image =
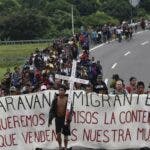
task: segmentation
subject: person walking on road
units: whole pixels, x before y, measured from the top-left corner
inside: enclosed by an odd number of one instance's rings
[[[68,137],[70,134],[70,123],[71,121],[66,124],[65,123],[65,118],[67,102],[68,96],[64,93],[66,93],[66,89],[65,86],[62,85],[59,89],[59,94],[55,96],[54,100],[53,100],[51,108],[49,114],[48,126],[50,126],[52,123],[53,118],[55,118],[55,125],[56,129],[57,141],[59,146],[59,150],[67,150],[68,142]],[[64,136],[64,149],[62,146],[62,141],[61,134],[65,135]]]

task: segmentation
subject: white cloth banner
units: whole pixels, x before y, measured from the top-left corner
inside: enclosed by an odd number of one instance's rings
[[[98,95],[94,93],[86,94],[82,91],[75,91],[73,103],[74,103],[74,114],[72,119],[71,128],[71,135],[69,139],[69,146],[81,146],[91,148],[119,149],[132,148],[146,147],[150,147],[150,120],[149,116],[150,112],[150,95],[106,95]],[[39,148],[46,148],[53,149],[58,147],[56,140],[55,125],[55,121],[52,122],[52,126],[48,127],[48,115],[49,111],[54,95],[56,91],[45,91],[41,92],[24,95],[14,96],[1,97],[0,100],[0,149],[5,150],[33,150],[38,147]]]

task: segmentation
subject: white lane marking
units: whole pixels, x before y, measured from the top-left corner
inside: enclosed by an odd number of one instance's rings
[[[105,43],[101,44],[89,50],[91,51],[96,49],[100,47],[105,45]]]
[[[117,64],[118,63],[114,63],[112,67],[113,70],[116,66]]]
[[[104,82],[105,82],[106,86],[108,83],[108,78],[106,78]]]
[[[104,43],[103,43],[97,46],[96,46],[89,50],[89,51],[93,51],[94,50],[107,44],[115,41],[115,39],[112,40],[108,42]]]
[[[140,31],[133,33],[136,34],[140,34],[148,31],[150,30],[143,30],[145,31]]]
[[[149,41],[144,41],[146,42],[141,43],[141,45],[145,45],[149,43]]]
[[[126,56],[130,54],[132,52],[129,51],[125,53],[124,56]]]
[[[144,32],[145,31],[140,31],[136,33],[134,34],[140,34]]]

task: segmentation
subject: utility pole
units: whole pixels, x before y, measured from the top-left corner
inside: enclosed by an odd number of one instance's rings
[[[129,0],[129,1],[131,5],[131,24],[133,20],[132,21],[133,17],[133,7],[135,7],[139,4],[140,0]]]
[[[74,19],[73,8],[73,4],[71,8],[71,12],[72,24],[72,33],[74,36]]]
[[[132,25],[133,21],[133,6],[131,6],[131,22],[130,22]],[[131,0],[131,4],[132,2],[132,0]]]

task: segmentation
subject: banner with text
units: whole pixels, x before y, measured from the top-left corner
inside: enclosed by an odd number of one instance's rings
[[[69,138],[69,146],[81,146],[91,148],[120,149],[143,147],[150,147],[150,95],[98,95],[95,93],[91,93],[87,94],[82,91],[74,91],[74,96],[73,100],[74,112],[71,125],[71,135]],[[55,125],[55,121],[52,122],[52,126],[48,127],[48,115],[52,102],[54,96],[57,91],[43,91],[43,92],[14,96],[0,97],[0,149],[7,150],[33,150],[36,148],[46,148],[53,149],[59,146],[58,145],[56,140]]]

